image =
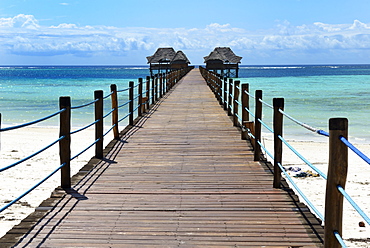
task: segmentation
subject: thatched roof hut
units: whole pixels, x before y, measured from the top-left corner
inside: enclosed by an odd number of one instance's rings
[[[167,48],[158,48],[154,54],[155,55],[149,56],[147,57],[148,63],[152,64],[163,63],[170,63],[176,54],[175,50],[171,47]]]
[[[232,51],[230,47],[216,47],[209,55],[204,57],[204,62],[206,63],[206,67],[208,70],[212,70],[216,72],[219,70],[221,71],[221,75],[226,75],[227,77],[231,77],[232,71],[235,71],[235,76],[238,77],[238,64],[242,62],[241,61],[242,57],[235,55],[233,51]]]
[[[153,74],[153,70],[158,70],[158,74],[164,71],[168,72],[170,70],[183,68],[187,67],[190,62],[186,56],[182,51],[179,51],[175,52],[175,50],[171,47],[167,47],[169,48],[158,48],[154,54],[155,55],[149,56],[148,55],[147,60],[150,65],[150,70],[152,75]]]

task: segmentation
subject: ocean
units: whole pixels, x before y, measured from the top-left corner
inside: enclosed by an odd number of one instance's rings
[[[282,97],[285,102],[285,112],[296,119],[318,129],[328,131],[328,126],[329,118],[340,117],[346,117],[349,121],[349,140],[354,143],[370,143],[370,65],[291,65],[287,66],[241,66],[239,74],[239,79],[243,83],[249,83],[250,93],[254,95],[255,90],[263,90],[263,100],[272,105],[272,99]],[[284,121],[284,134],[286,138],[301,141],[318,141],[322,140],[321,136],[302,128],[293,122],[285,118]],[[272,112],[269,108],[263,106],[263,120],[271,127]],[[268,133],[266,129],[262,132]],[[254,105],[252,100],[252,109]]]
[[[243,83],[249,83],[252,95],[255,90],[263,90],[263,100],[271,105],[274,97],[285,97],[285,111],[293,117],[318,129],[328,130],[328,119],[334,117],[345,117],[349,119],[349,129],[350,141],[357,143],[370,143],[370,137],[369,119],[370,113],[370,65],[291,65],[287,66],[241,66],[238,79]],[[136,81],[140,77],[145,78],[149,73],[148,66],[7,66],[0,69],[0,111],[2,115],[2,126],[9,126],[34,120],[49,115],[59,109],[58,103],[60,96],[70,96],[72,100],[72,106],[76,106],[93,101],[94,90],[103,90],[105,95],[109,94],[110,84],[117,84],[118,89],[128,88],[128,81]],[[286,138],[298,140],[317,140],[317,135],[303,129],[287,119],[284,122],[284,134]],[[92,107],[72,112],[73,126],[82,126],[92,121]],[[263,120],[271,126],[272,113],[270,109],[264,107],[263,114]],[[49,121],[37,125],[58,126],[57,117]],[[105,110],[110,110],[108,102]],[[253,103],[251,99],[251,106],[253,109]]]

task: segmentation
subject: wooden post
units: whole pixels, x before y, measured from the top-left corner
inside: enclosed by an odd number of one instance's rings
[[[149,101],[150,97],[150,76],[147,76],[146,79],[146,109],[149,109],[149,105],[150,105]]]
[[[249,109],[249,95],[246,93],[244,92],[249,92],[249,85],[248,83],[246,84],[242,84],[241,87],[241,91],[242,111],[242,127],[246,128],[246,124],[249,120],[249,114],[247,110],[246,109],[250,110]],[[242,129],[241,134],[241,139],[243,140],[247,140],[248,133]]]
[[[273,187],[276,188],[280,188],[281,178],[281,170],[278,164],[278,163],[282,164],[282,142],[279,136],[283,137],[283,115],[278,111],[281,110],[279,109],[284,110],[284,98],[274,98],[273,101],[274,110],[273,119],[274,141],[274,176]]]
[[[163,94],[163,74],[161,74],[163,73],[159,74],[159,98],[162,98]]]
[[[232,99],[233,89],[232,91],[233,87],[233,79],[230,78],[229,81],[229,86],[228,90],[229,88],[228,95],[228,115],[231,116],[232,116]]]
[[[329,121],[329,164],[327,178],[325,206],[325,215],[324,238],[324,248],[340,248],[341,246],[335,237],[333,232],[337,231],[342,237],[343,202],[343,195],[338,191],[337,186],[339,185],[345,188],[348,166],[348,148],[344,143],[340,141],[339,137],[342,136],[347,139],[348,137],[348,120],[345,118],[331,118]]]
[[[155,90],[155,94],[154,99],[155,97],[155,102],[159,101],[158,100],[158,83],[159,79],[158,78],[158,73],[155,78],[155,88],[154,86]]]
[[[240,85],[240,81],[235,81],[234,83],[234,87],[233,104],[233,122],[234,126],[238,126],[239,120],[238,121],[238,116],[239,110],[238,112],[239,106],[239,104],[237,103],[239,100]]]
[[[151,77],[151,93],[152,91],[151,98],[151,104],[154,104],[155,102],[155,77]]]
[[[261,139],[261,124],[258,120],[262,120],[262,103],[258,100],[261,99],[262,99],[262,90],[256,90],[255,95],[255,128],[254,155],[254,161],[259,161],[260,159],[261,149],[259,144],[258,143]]]
[[[98,140],[95,146],[95,157],[98,158],[103,158],[103,126],[104,128],[103,121],[103,91],[101,90],[96,90],[98,91],[94,91],[94,99],[98,101],[95,102],[95,121],[99,121],[95,124],[95,139]]]
[[[223,102],[224,110],[226,111],[228,110],[227,101],[228,97],[227,96],[227,78],[225,78],[227,77],[223,78],[223,96],[224,104]]]
[[[134,83],[135,82],[131,81],[129,83],[129,102],[130,100],[129,105],[129,125],[131,125],[132,127],[134,120]]]
[[[138,86],[138,116],[142,116],[142,111],[143,113],[142,109],[143,93],[143,78],[139,78],[138,81],[139,85]]]
[[[0,112],[0,130],[1,128],[2,115]],[[0,152],[1,150],[1,132],[0,134]]]
[[[111,96],[112,110],[113,108],[112,117],[112,123],[114,136],[114,139],[119,139],[119,135],[118,120],[118,103],[117,92],[117,88],[116,84],[112,84],[110,87],[112,93]]]
[[[71,142],[71,134],[70,136],[71,128],[71,101],[70,97],[60,97],[59,102],[60,110],[65,109],[60,115],[60,127],[59,137],[65,137],[59,141],[59,147],[60,163],[65,164],[61,169],[61,186],[63,189],[67,189],[71,188],[71,179],[70,164],[71,152],[70,148]]]

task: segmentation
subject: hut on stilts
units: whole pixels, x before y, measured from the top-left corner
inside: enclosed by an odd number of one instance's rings
[[[238,65],[241,61],[242,57],[235,55],[233,51],[232,51],[230,47],[216,47],[208,56],[204,57],[204,63],[206,63],[206,68],[207,70],[211,70],[226,77],[238,77],[239,70]]]
[[[186,56],[182,51],[177,51],[177,52],[171,47],[167,47],[169,48],[158,48],[155,53],[151,56],[146,57],[149,65],[150,63],[150,70],[151,76],[152,76],[157,73],[166,73],[170,71],[178,69],[185,68],[189,66],[190,62]]]

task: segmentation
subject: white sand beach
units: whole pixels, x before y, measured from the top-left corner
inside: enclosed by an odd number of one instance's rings
[[[346,188],[346,191],[362,210],[369,216],[370,214],[370,195],[369,191],[370,181],[370,166],[366,163],[349,149],[349,164]],[[343,236],[348,247],[370,247],[370,227],[345,199],[344,202]],[[324,142],[307,142],[289,141],[289,144],[293,146],[296,150],[315,166],[325,174],[327,174],[328,162],[328,143]],[[326,181],[321,177],[309,177],[303,178],[297,177],[293,177],[294,181],[308,198],[312,202],[322,215],[324,215]],[[292,152],[285,145],[283,148],[283,159],[284,167],[300,167],[302,171],[313,170]],[[361,144],[355,146],[366,155],[370,157],[370,144]],[[264,139],[265,145],[271,152],[273,144],[271,139]],[[365,223],[365,227],[360,227],[358,223],[362,221]],[[305,200],[300,197],[301,202]]]
[[[60,164],[58,151],[59,146],[56,144],[42,153],[25,162],[7,170],[2,173],[0,183],[0,206],[2,207],[9,202],[22,194],[56,169]],[[1,134],[1,149],[0,154],[1,168],[9,165],[32,154],[58,139],[59,135],[59,128],[52,128],[30,127],[5,132]],[[10,229],[31,213],[44,200],[48,198],[53,190],[60,185],[60,172],[57,173],[28,195],[23,198],[17,203],[3,212],[0,216],[0,236],[3,236]],[[71,136],[71,156],[76,155],[89,145],[93,143],[95,132],[93,128],[90,128]],[[72,175],[76,174],[94,155],[95,149],[94,146],[71,162],[71,171]],[[104,142],[105,145],[111,141],[113,135],[108,134]]]
[[[18,196],[52,171],[59,165],[58,145],[56,145],[41,154],[22,164],[3,172],[0,184],[0,202],[1,206]],[[0,154],[1,168],[29,155],[57,139],[59,130],[55,128],[25,128],[20,130],[1,133],[1,149]],[[60,173],[58,173],[29,195],[3,213],[0,218],[0,236],[2,236],[10,229],[29,214],[45,199],[49,197],[54,188],[60,185]],[[370,177],[370,166],[349,151],[349,157],[350,165],[346,189],[361,208],[369,215],[370,211],[370,195],[369,191]],[[359,223],[362,219],[349,204],[345,202],[344,223],[344,237],[350,247],[368,247],[369,243],[350,241],[348,239],[360,240],[370,238],[370,228],[367,224],[363,227],[359,227]],[[304,142],[290,141],[291,145],[308,160],[326,174],[328,157],[328,145],[324,142]],[[326,181],[319,177],[308,177],[304,178],[294,178],[294,180],[322,214],[324,214],[325,191]],[[72,136],[72,156],[78,153],[82,147],[86,147],[93,142],[94,130],[89,129]],[[303,171],[311,169],[284,146],[283,162],[285,167],[300,167]],[[76,159],[71,164],[73,174],[77,173],[80,168],[87,163],[94,153],[94,147]],[[359,145],[360,150],[369,156],[370,152],[370,145]],[[272,141],[265,138],[263,142],[271,152]],[[110,133],[105,141],[105,145],[113,138]]]

